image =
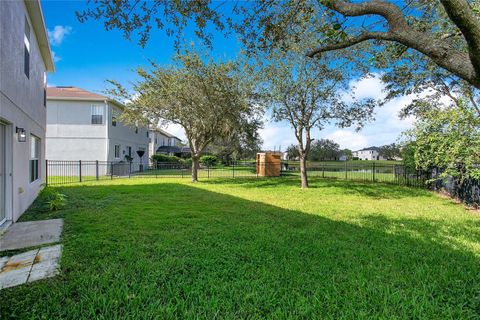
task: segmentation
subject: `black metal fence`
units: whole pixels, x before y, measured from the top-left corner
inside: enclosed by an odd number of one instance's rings
[[[45,164],[46,174],[46,184],[55,185],[101,180],[125,178],[189,178],[191,174],[191,164],[185,163],[165,163],[145,164],[134,162],[88,161],[61,161],[47,160]],[[428,174],[415,170],[410,170],[403,165],[394,163],[378,163],[374,161],[364,162],[351,161],[347,162],[339,161],[335,162],[316,162],[307,164],[309,178],[330,178],[379,182],[418,187],[424,187],[428,178]],[[262,178],[255,161],[233,161],[229,163],[211,166],[207,165],[201,165],[198,172],[199,179],[220,178]],[[280,177],[300,177],[299,162],[280,162]]]

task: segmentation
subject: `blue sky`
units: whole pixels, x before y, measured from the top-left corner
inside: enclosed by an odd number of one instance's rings
[[[42,3],[46,23],[49,33],[52,51],[54,51],[56,71],[49,75],[49,85],[75,86],[99,93],[106,89],[105,79],[114,79],[126,85],[135,79],[134,69],[140,65],[147,66],[150,59],[162,64],[168,64],[174,54],[174,39],[166,36],[162,31],[154,30],[146,47],[142,48],[134,41],[127,41],[118,30],[105,31],[102,22],[90,20],[85,23],[79,23],[75,15],[75,10],[81,10],[85,5],[83,1],[44,1]],[[330,126],[321,131],[315,130],[313,136],[318,139],[327,138],[335,140],[342,148],[359,149],[364,147],[395,142],[401,132],[411,126],[413,119],[401,120],[397,118],[398,111],[413,97],[403,97],[394,100],[376,112],[376,119],[359,132],[352,129],[341,129]],[[287,123],[273,123],[266,118],[267,122],[261,133],[265,148],[271,149],[286,148],[289,144],[296,143],[292,130]],[[235,37],[226,38],[217,33],[214,40],[214,50],[212,54],[218,59],[234,57],[240,48]],[[352,79],[351,88],[357,92],[357,96],[378,98],[382,96],[382,83],[376,78],[360,80]],[[167,129],[184,139],[183,131],[179,127],[171,126]],[[186,41],[194,40],[187,29]]]

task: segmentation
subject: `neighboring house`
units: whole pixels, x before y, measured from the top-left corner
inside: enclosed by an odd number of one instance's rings
[[[353,152],[353,157],[359,158],[357,159],[359,160],[386,160],[384,157],[380,156],[378,147],[368,147],[370,148],[366,148],[356,151]]]
[[[28,1],[0,1],[0,229],[6,228],[11,222],[15,222],[30,205],[36,197],[44,181],[44,166],[46,112],[45,103],[46,73],[54,71],[54,67],[40,2],[35,0]]]
[[[152,155],[157,153],[162,154],[175,155],[179,155],[183,152],[190,152],[189,148],[183,147],[181,141],[181,139],[159,128],[149,128],[149,154]]]
[[[339,161],[347,161],[348,160],[348,156],[344,155],[346,154],[341,154],[339,157]]]
[[[130,159],[135,163],[142,162],[147,165],[149,156],[148,151],[149,132],[146,127],[126,126],[118,119],[124,107],[121,103],[103,96],[75,87],[48,87],[47,92],[47,121],[46,144],[46,160],[70,160],[126,162]],[[136,151],[144,151],[144,156],[140,158]]]

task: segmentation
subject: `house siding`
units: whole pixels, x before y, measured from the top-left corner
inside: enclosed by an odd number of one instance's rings
[[[46,156],[48,160],[120,161],[124,161],[128,146],[132,147],[132,154],[134,163],[141,160],[135,152],[141,148],[145,150],[143,160],[146,164],[148,157],[148,144],[147,129],[139,126],[137,134],[134,127],[127,126],[117,119],[117,126],[112,126],[112,116],[114,111],[118,116],[122,111],[112,103],[104,101],[82,101],[63,99],[49,99],[47,101],[47,152]],[[93,105],[103,108],[103,115],[102,124],[91,124],[91,113]],[[120,145],[120,157],[116,158],[114,154],[115,145]]]
[[[43,166],[40,165],[39,179],[31,183],[29,174],[30,144],[31,134],[40,138],[40,164],[44,163],[45,148],[46,110],[44,106],[44,76],[46,67],[40,52],[35,31],[23,1],[0,1],[0,121],[6,125],[6,166],[5,170],[6,178],[5,200],[6,218],[15,222],[30,205],[36,197],[44,181],[45,174]],[[30,23],[30,63],[29,78],[24,74],[24,41],[25,17]],[[18,142],[16,131],[17,127],[26,129],[27,142]]]

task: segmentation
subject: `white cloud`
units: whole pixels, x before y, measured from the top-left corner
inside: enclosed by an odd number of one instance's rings
[[[401,133],[412,126],[414,118],[400,119],[398,114],[402,108],[412,101],[415,96],[403,96],[390,101],[375,111],[375,120],[367,124],[363,129],[358,132],[351,128],[339,128],[332,125],[327,126],[321,131],[317,129],[312,130],[312,137],[316,139],[320,139],[324,138],[331,139],[338,143],[341,148],[348,148],[354,150],[376,145],[378,146],[395,142],[399,137]],[[261,135],[264,140],[264,149],[270,149],[281,144],[283,151],[288,145],[296,142],[293,131],[287,123],[267,123],[265,129],[261,130]],[[350,92],[345,92],[345,100],[350,102],[352,93],[357,98],[367,98],[380,99],[385,97],[384,86],[377,74],[373,77],[365,78],[358,80],[351,81],[350,86]]]
[[[347,148],[353,150],[357,150],[362,148],[368,144],[368,138],[361,134],[357,132],[351,131],[353,130],[338,129],[326,135],[324,138],[332,140],[339,144],[343,148]]]
[[[48,35],[50,43],[57,46],[61,44],[63,41],[66,35],[70,34],[72,30],[71,26],[66,26],[56,25],[53,30],[48,30]]]
[[[53,61],[56,62],[57,62],[63,59],[60,58],[62,57],[60,57],[57,55],[56,55],[55,51],[52,50],[51,52]]]

